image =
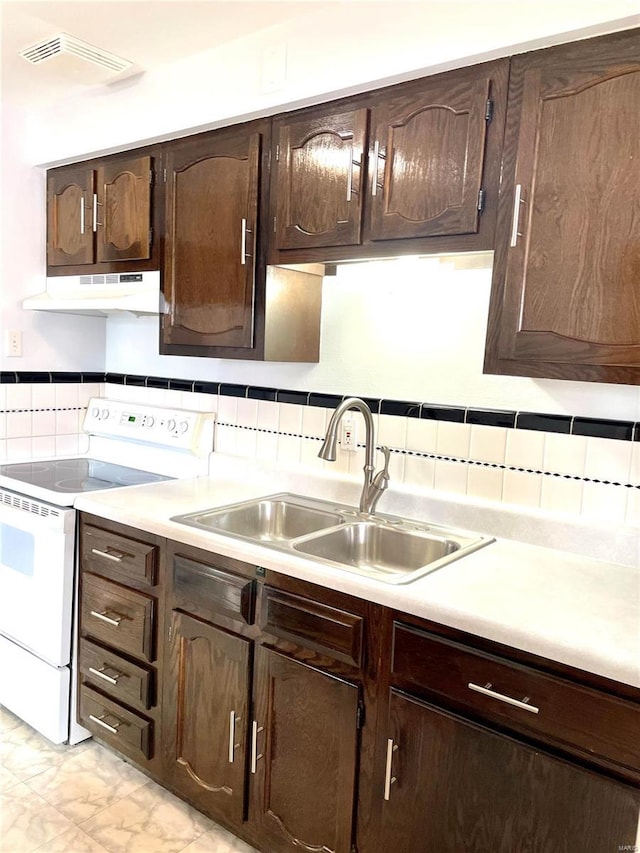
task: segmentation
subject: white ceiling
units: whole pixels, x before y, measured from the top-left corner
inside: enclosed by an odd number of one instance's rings
[[[0,0],[0,17],[3,96],[53,99],[71,94],[79,86],[68,75],[56,75],[51,59],[34,67],[18,55],[20,51],[40,41],[60,33],[67,33],[130,61],[144,71],[199,53],[253,32],[280,24],[331,4],[320,0],[286,0],[280,3],[263,0],[128,0]]]

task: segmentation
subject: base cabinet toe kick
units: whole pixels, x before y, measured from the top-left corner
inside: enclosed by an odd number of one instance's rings
[[[171,791],[264,853],[297,853],[301,850],[370,853],[513,853],[517,850],[553,851],[575,849],[588,853],[638,848],[640,819],[640,690],[596,676],[279,573],[81,513],[81,542],[87,530],[120,545],[127,536],[153,567],[126,579],[121,566],[91,559],[81,565],[79,720],[100,740]]]

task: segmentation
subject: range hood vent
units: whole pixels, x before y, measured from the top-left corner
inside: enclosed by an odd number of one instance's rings
[[[158,315],[161,311],[160,275],[157,270],[138,273],[87,274],[72,276],[48,277],[46,291],[23,300],[22,307],[28,310],[52,311],[90,316],[107,316],[118,313],[126,312],[140,316],[147,315]]]
[[[90,84],[108,81],[128,70],[133,68],[133,64],[129,61],[65,33],[61,33],[34,44],[20,52],[20,56],[33,65],[42,65],[54,60],[47,70],[75,81]]]

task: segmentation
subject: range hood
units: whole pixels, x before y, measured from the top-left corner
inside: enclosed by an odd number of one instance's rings
[[[22,307],[28,310],[52,311],[90,316],[108,316],[115,313],[126,312],[140,316],[149,315],[158,315],[161,311],[160,275],[157,270],[145,272],[85,275],[50,277],[46,278],[46,291],[23,300]]]

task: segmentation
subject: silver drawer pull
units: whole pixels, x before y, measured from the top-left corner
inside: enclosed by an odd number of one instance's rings
[[[234,755],[235,749],[239,748],[240,744],[235,742],[235,736],[236,722],[242,719],[238,716],[236,716],[236,711],[231,711],[229,721],[229,733],[228,756],[229,763],[234,763]]]
[[[106,714],[99,717],[89,714],[89,720],[104,728],[113,734],[119,734],[119,726],[122,725],[122,721],[118,721],[117,726],[112,726],[105,722],[103,718]]]
[[[253,721],[252,726],[251,758],[251,773],[255,774],[257,770],[257,761],[263,757],[263,754],[258,754],[257,749],[257,737],[258,733],[264,731],[263,727],[259,727],[257,721]]]
[[[391,785],[397,781],[396,777],[392,776],[392,769],[393,753],[399,748],[394,743],[393,739],[388,739],[387,743],[386,766],[385,773],[384,796],[385,801],[389,801],[390,797]]]
[[[113,626],[118,627],[122,621],[123,617],[116,613],[114,613],[112,617],[107,615],[109,611],[98,612],[91,609],[90,614],[96,618],[101,620]]]
[[[89,673],[102,679],[113,685],[117,685],[119,679],[123,677],[123,673],[118,673],[114,676],[107,675],[105,671],[104,671],[106,667],[99,669],[92,667],[88,668]]]
[[[491,689],[491,683],[488,683],[484,686],[480,686],[473,683],[468,683],[468,688],[474,691],[478,692],[491,698],[494,698],[505,703],[530,712],[535,714],[539,714],[539,708],[528,703],[528,696],[523,700],[517,700],[497,692]]]
[[[110,548],[106,550],[101,550],[96,548],[92,548],[91,551],[92,554],[103,557],[110,560],[117,562],[122,562],[128,555]]]

